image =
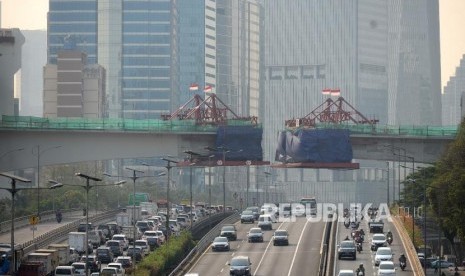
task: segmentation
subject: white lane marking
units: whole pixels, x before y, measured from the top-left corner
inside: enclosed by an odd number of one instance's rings
[[[306,227],[309,222],[309,220],[306,220],[306,222],[299,238],[293,258],[291,262],[291,267],[290,265],[288,276],[290,276],[292,271],[292,270],[295,260],[298,251],[299,245],[300,247],[301,240],[305,231]]]
[[[255,275],[256,275],[259,268],[268,250],[268,249],[270,246],[273,239],[271,238],[264,252],[263,253],[263,254],[256,268],[254,273],[252,274]],[[284,223],[283,221],[280,225],[275,231],[280,229]]]

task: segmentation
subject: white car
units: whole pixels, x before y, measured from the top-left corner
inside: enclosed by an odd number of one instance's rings
[[[122,265],[122,263],[116,262],[112,263],[110,263],[106,266],[109,267],[113,267],[117,269],[117,276],[125,276],[125,270]]]
[[[338,274],[336,275],[339,276],[356,276],[353,270],[340,270]]]
[[[120,241],[120,242],[122,245],[124,250],[127,250],[129,246],[129,242],[127,238],[126,239],[126,235],[122,234],[117,234],[113,235],[113,236],[111,240],[116,240]]]
[[[139,246],[143,249],[142,250],[143,257],[149,254],[150,248],[147,240],[141,239],[143,240],[136,240],[135,242],[135,246]]]
[[[120,276],[120,274],[118,274],[118,269],[114,267],[104,267],[106,268],[102,268],[100,272],[100,275],[107,276]]]
[[[396,275],[396,271],[394,263],[391,261],[383,261],[379,263],[378,275],[381,276],[394,276]]]
[[[75,275],[86,275],[85,269],[86,265],[84,262],[75,262],[70,265],[73,266],[75,270],[74,276]]]
[[[376,251],[378,247],[386,247],[387,245],[386,237],[384,234],[380,233],[375,233],[377,234],[373,234],[371,245],[371,249],[372,251]]]
[[[75,276],[75,268],[72,266],[57,266],[55,269],[55,276]]]
[[[383,261],[393,261],[393,255],[392,251],[390,247],[379,247],[376,252],[375,257],[375,266],[379,266],[379,264]]]

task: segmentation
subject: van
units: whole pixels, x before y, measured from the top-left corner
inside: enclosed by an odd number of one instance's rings
[[[121,241],[115,240],[108,240],[105,245],[106,246],[110,248],[115,258],[116,257],[123,255],[123,251],[124,251],[122,243],[119,242]]]
[[[270,215],[260,215],[258,219],[258,228],[259,226],[262,230],[269,229],[267,230],[272,230],[272,223],[273,221]]]
[[[55,268],[55,272],[54,275],[57,276],[74,276],[75,274],[75,268],[72,266],[58,266]]]
[[[100,263],[108,264],[109,263],[113,261],[114,257],[114,256],[110,248],[111,247],[100,246],[102,247],[97,248],[96,253],[97,258]]]

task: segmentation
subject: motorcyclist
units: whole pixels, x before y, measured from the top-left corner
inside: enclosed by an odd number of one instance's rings
[[[399,262],[404,262],[405,263],[406,262],[406,258],[404,254],[401,254],[399,258]]]
[[[56,219],[59,224],[62,220],[62,214],[60,210],[56,210]]]
[[[402,253],[399,258],[399,261],[401,265],[404,264],[404,267],[401,269],[404,269],[406,265],[406,258],[404,254]]]
[[[393,239],[393,235],[391,231],[389,230],[386,235],[386,239],[391,241],[390,242],[389,244],[392,243]]]
[[[356,275],[358,276],[360,273],[361,271],[362,275],[365,275],[365,269],[362,262],[361,264],[360,262],[360,264],[356,271]]]

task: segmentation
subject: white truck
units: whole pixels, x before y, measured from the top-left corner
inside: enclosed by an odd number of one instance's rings
[[[124,234],[130,243],[134,241],[134,231],[136,231],[135,235],[135,239],[137,240],[141,238],[143,233],[141,233],[138,229],[133,226],[123,226],[122,229],[122,234]]]
[[[146,219],[146,218],[157,214],[157,212],[158,208],[156,203],[150,202],[141,202],[139,206],[140,206],[141,210],[141,213],[144,214],[145,212],[146,216],[145,218],[142,219]]]
[[[128,214],[126,213],[118,213],[116,216],[116,221],[117,225],[121,227],[131,225],[130,220],[130,218]]]
[[[27,262],[40,262],[44,264],[45,274],[47,275],[51,275],[53,274],[56,267],[56,266],[53,265],[53,257],[51,253],[36,253],[34,252],[27,255]]]
[[[141,220],[141,207],[139,206],[127,206],[126,208],[126,212],[125,212],[129,217],[129,225],[131,225],[133,221],[136,222],[137,221]],[[134,211],[135,219],[133,220],[133,209]]]
[[[58,251],[59,259],[59,265],[68,265],[71,263],[70,256],[70,248],[69,244],[51,244],[46,248],[50,249],[54,249]]]
[[[59,264],[60,258],[60,256],[58,250],[54,249],[38,249],[33,252],[38,253],[50,253],[52,257],[52,266],[55,268],[61,264]]]
[[[75,249],[76,251],[80,253],[80,254],[85,253],[86,245],[86,233],[82,232],[70,232],[68,235],[68,242],[69,246]]]

